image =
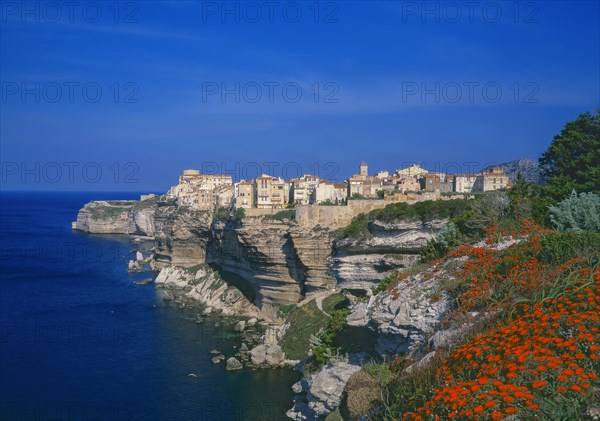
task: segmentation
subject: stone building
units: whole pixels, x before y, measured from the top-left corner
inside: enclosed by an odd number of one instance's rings
[[[347,181],[348,185],[348,197],[351,198],[354,194],[358,194],[363,197],[368,199],[371,198],[377,198],[377,192],[383,189],[383,179],[373,176],[368,176],[368,166],[363,160],[359,167],[359,173],[349,177]]]
[[[254,189],[254,181],[242,180],[240,182],[235,184],[234,192],[235,198],[235,204],[236,208],[242,208],[247,209],[256,207]]]
[[[437,172],[430,172],[432,173],[425,174],[421,180],[421,189],[427,191],[434,191],[438,190],[441,192],[452,192],[454,189],[454,177],[455,176]]]
[[[290,187],[290,195],[289,202],[293,204],[309,204],[311,199],[312,194],[319,185],[320,181],[320,177],[313,175],[305,175],[298,178],[291,179],[289,183]]]
[[[329,201],[335,204],[339,204],[348,197],[348,187],[347,183],[340,183],[331,181],[327,181],[321,180],[318,186],[313,192],[311,199],[311,203],[315,203],[317,204]]]
[[[264,209],[277,209],[287,207],[289,196],[289,184],[281,178],[264,174],[255,179],[254,187],[255,193],[255,203],[257,208]]]

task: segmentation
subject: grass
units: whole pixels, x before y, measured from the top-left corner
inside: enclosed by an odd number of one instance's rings
[[[154,196],[156,197],[149,198],[143,201],[139,201],[134,204],[133,207],[134,210],[140,210],[144,209],[149,208],[158,204],[158,202],[162,201],[163,196]]]
[[[124,213],[128,213],[131,208],[130,206],[124,207],[119,207],[97,206],[90,209],[90,212],[93,217],[97,219],[112,219],[116,218],[120,216]]]
[[[279,305],[279,311],[281,315],[285,317],[289,315],[296,307],[296,304],[283,304]]]
[[[343,294],[337,293],[329,296],[323,299],[322,304],[322,310],[331,315],[334,310],[338,310],[348,307],[349,301]]]
[[[310,347],[310,339],[311,335],[316,334],[326,327],[328,322],[329,317],[320,310],[318,308],[314,300],[303,306],[298,307],[291,312],[286,321],[291,324],[281,340],[281,347],[283,351],[288,359],[301,359],[307,355]]]

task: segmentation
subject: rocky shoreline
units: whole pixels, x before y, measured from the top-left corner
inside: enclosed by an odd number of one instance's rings
[[[402,293],[403,300],[393,299],[388,290],[372,296],[371,289],[391,273],[404,270],[417,261],[417,249],[435,235],[447,221],[405,221],[394,223],[373,221],[368,239],[337,238],[337,230],[326,227],[301,227],[292,220],[272,218],[268,216],[248,217],[241,221],[215,219],[213,213],[194,211],[157,198],[149,202],[123,201],[90,202],[80,212],[72,228],[89,233],[131,234],[138,248],[128,266],[129,272],[156,272],[155,287],[164,291],[164,299],[183,309],[197,309],[195,322],[199,324],[211,322],[216,315],[226,328],[240,333],[241,347],[228,359],[217,349],[211,357],[214,364],[222,364],[228,370],[292,367],[303,374],[303,379],[294,386],[295,400],[287,416],[299,420],[324,419],[341,405],[347,381],[367,363],[389,360],[391,355],[402,353],[417,361],[428,355],[425,351],[442,318],[451,307],[451,298],[444,295],[433,304],[429,299],[436,289],[435,279],[424,282],[417,276]],[[321,318],[326,322],[330,317],[322,308],[323,299],[334,294],[345,295],[349,303],[348,327],[373,331],[376,337],[372,353],[352,352],[334,359],[322,366],[313,366],[307,353],[302,359],[288,359],[282,345],[294,334],[293,313],[307,306],[319,309]],[[151,247],[140,247],[149,242]]]

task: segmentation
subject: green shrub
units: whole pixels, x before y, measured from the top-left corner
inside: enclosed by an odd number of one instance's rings
[[[398,272],[395,271],[389,275],[375,286],[373,287],[372,292],[375,296],[376,295],[386,290],[391,286],[395,286],[398,280]]]
[[[392,222],[404,220],[412,220],[417,219],[426,222],[437,219],[444,219],[456,217],[464,213],[469,207],[472,200],[462,199],[448,200],[426,201],[418,202],[414,204],[409,204],[405,202],[391,204],[382,209],[377,209],[370,212],[368,216],[370,220],[379,220],[385,222]]]
[[[427,262],[441,258],[448,252],[450,248],[459,245],[463,237],[463,236],[455,223],[450,222],[442,228],[435,238],[430,240],[423,246],[419,250],[420,257],[422,262]]]
[[[593,193],[580,193],[579,195],[573,190],[570,196],[555,205],[550,207],[550,219],[557,229],[561,231],[580,231],[587,230],[600,232],[600,196]]]
[[[335,310],[331,313],[331,317],[328,322],[324,330],[318,335],[311,335],[310,341],[311,351],[318,363],[326,364],[333,357],[338,354],[338,349],[334,346],[333,342],[337,334],[343,330],[346,326],[346,318],[349,313],[349,309],[341,309],[339,310]]]
[[[341,238],[366,238],[370,236],[370,233],[368,229],[368,225],[369,221],[366,214],[361,213],[352,219],[351,223],[347,226],[341,230]]]
[[[245,218],[246,214],[246,213],[244,208],[237,208],[235,214],[235,219],[236,221],[240,221]]]
[[[600,233],[596,232],[586,231],[584,232],[573,232],[551,233],[542,235],[540,239],[540,245],[541,247],[539,259],[550,264],[561,264],[577,257],[586,257],[593,260],[599,258]]]
[[[273,215],[269,215],[268,218],[281,221],[281,220],[285,219],[294,220],[295,218],[295,209],[287,209],[279,211]]]
[[[229,219],[230,215],[229,211],[227,209],[223,208],[219,208],[216,212],[215,214],[215,218],[220,220],[224,220]]]

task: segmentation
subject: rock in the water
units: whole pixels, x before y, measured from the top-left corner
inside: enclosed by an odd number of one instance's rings
[[[234,357],[232,357],[228,359],[226,363],[226,369],[230,371],[242,369],[243,366],[241,362]]]
[[[137,251],[136,254],[136,259],[138,262],[144,260],[143,254],[139,251]]]
[[[212,358],[211,361],[214,363],[212,364],[217,364],[224,360],[225,358],[225,356],[221,354]]]
[[[241,332],[245,329],[246,323],[246,321],[242,320],[241,320],[237,322],[234,327],[234,331]]]
[[[252,364],[256,366],[260,366],[265,364],[271,366],[278,366],[283,363],[285,357],[281,349],[278,345],[259,345],[250,351],[250,356]]]

